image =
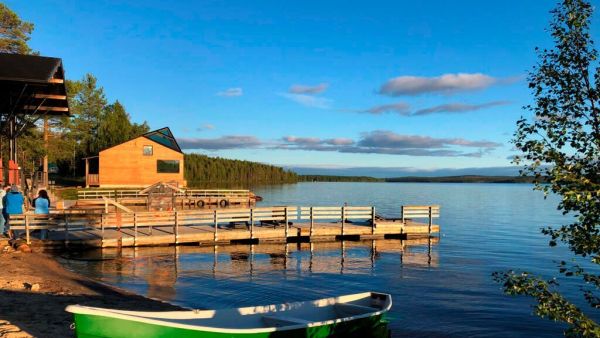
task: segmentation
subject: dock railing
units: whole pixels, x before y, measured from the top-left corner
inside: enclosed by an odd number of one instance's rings
[[[99,231],[98,237],[104,242],[105,231],[109,229],[115,230],[129,229],[133,230],[133,242],[137,246],[138,234],[151,235],[154,227],[172,227],[173,243],[177,244],[179,240],[179,232],[181,226],[210,225],[214,235],[214,242],[219,241],[219,229],[222,224],[244,224],[250,233],[250,239],[254,239],[255,225],[278,227],[284,227],[286,239],[290,236],[289,227],[294,220],[304,224],[309,223],[310,228],[309,237],[313,236],[315,223],[325,221],[342,222],[339,235],[346,236],[345,226],[358,220],[364,221],[363,225],[370,226],[372,235],[375,231],[376,221],[375,206],[312,207],[284,206],[273,206],[274,207],[239,208],[191,210],[157,211],[135,211],[120,208],[118,212],[85,212],[81,210],[73,210],[55,211],[47,215],[31,214],[11,215],[10,222],[10,230],[25,231],[26,242],[31,244],[31,231],[44,229],[64,231],[64,238],[60,239],[68,245],[70,232],[90,230]],[[403,224],[407,218],[430,217],[429,230],[431,234],[432,218],[439,217],[439,206],[403,206],[402,211]]]
[[[406,219],[415,219],[424,218],[428,219],[428,225],[429,233],[431,233],[431,229],[433,224],[433,218],[440,218],[440,205],[431,205],[427,206],[419,205],[407,205],[401,207],[401,218],[403,223],[406,223]]]
[[[135,198],[146,197],[149,195],[138,193],[141,191],[137,189],[121,189],[111,190],[107,189],[89,190],[86,189],[77,191],[78,199],[82,200],[107,198],[114,199]],[[188,189],[183,192],[177,193],[176,197],[199,198],[248,198],[250,195],[250,191],[242,189],[236,190],[210,189]]]
[[[102,214],[96,213],[66,212],[42,214],[32,214],[28,213],[19,215],[10,215],[9,225],[11,231],[25,231],[25,236],[27,244],[31,244],[31,232],[37,230],[57,230],[64,231],[64,238],[62,239],[68,246],[69,238],[69,232],[81,230],[87,230],[98,229],[101,224]]]
[[[348,220],[353,220],[363,219],[370,220],[373,233],[374,232],[375,222],[375,207],[365,206],[345,206],[341,207],[299,207],[299,220],[310,220],[310,235],[312,236],[314,228],[314,222],[321,220],[341,220],[340,236],[345,236],[344,228]]]

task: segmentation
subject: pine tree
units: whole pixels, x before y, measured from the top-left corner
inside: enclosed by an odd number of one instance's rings
[[[27,45],[31,34],[34,28],[33,24],[28,22],[22,21],[19,16],[4,4],[0,2],[0,52],[16,54],[31,54],[33,53],[32,49]]]

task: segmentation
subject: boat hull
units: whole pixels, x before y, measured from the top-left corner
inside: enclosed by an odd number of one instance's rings
[[[326,337],[378,337],[387,338],[390,334],[383,314],[320,326],[315,326],[289,330],[252,333],[230,333],[212,332],[172,327],[95,315],[83,314],[74,314],[76,334],[78,338],[118,338],[151,337],[206,338],[241,337],[246,338],[263,337],[276,338],[280,337],[299,338],[309,337],[313,338]]]

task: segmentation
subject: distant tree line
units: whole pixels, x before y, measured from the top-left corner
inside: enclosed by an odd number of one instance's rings
[[[420,182],[443,183],[531,183],[534,181],[534,177],[520,176],[492,176],[470,175],[461,175],[459,176],[431,177],[418,177],[412,176],[406,177],[386,178],[385,182]]]
[[[346,176],[324,175],[299,175],[299,181],[308,182],[385,182],[385,179],[366,176]]]
[[[286,170],[280,167],[254,162],[239,160],[226,159],[217,157],[211,157],[199,154],[185,154],[185,177],[189,185],[200,185],[207,182],[216,183],[296,183],[298,180],[298,175],[291,171]]]
[[[389,178],[378,178],[367,176],[346,176],[324,175],[299,175],[299,181],[308,182],[393,182],[418,182],[425,183],[429,182],[434,183],[533,183],[534,177],[512,176],[492,176],[470,175],[436,177],[422,177],[412,176]]]

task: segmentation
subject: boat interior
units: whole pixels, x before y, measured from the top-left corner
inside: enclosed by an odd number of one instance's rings
[[[362,316],[366,317],[379,311],[386,310],[391,306],[391,297],[386,294],[369,292],[365,293],[311,301],[284,304],[217,310],[203,310],[160,312],[140,312],[113,310],[108,310],[113,313],[136,317],[130,319],[143,321],[146,319],[163,321],[169,323],[226,329],[238,329],[281,328],[291,326],[303,326],[313,323],[341,319],[349,319],[356,316]]]

